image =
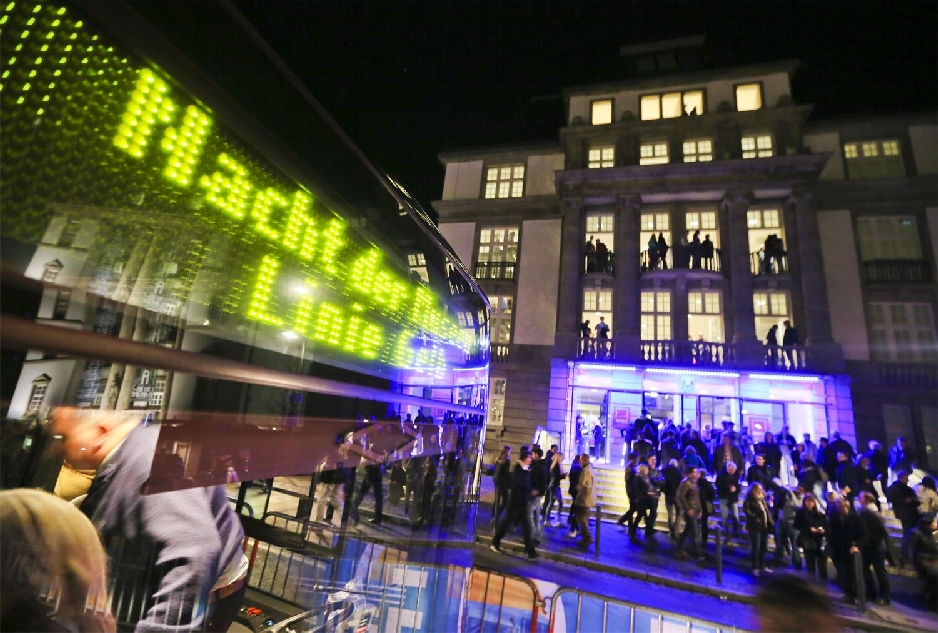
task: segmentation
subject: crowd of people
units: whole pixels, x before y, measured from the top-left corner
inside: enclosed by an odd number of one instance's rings
[[[847,602],[857,600],[854,555],[859,556],[868,598],[889,605],[892,596],[886,564],[912,567],[923,580],[927,604],[938,607],[938,522],[938,493],[934,479],[926,475],[914,489],[908,482],[916,457],[903,437],[887,453],[879,442],[870,441],[866,452],[860,453],[836,432],[815,444],[807,433],[799,443],[784,427],[777,435],[767,431],[757,444],[744,430],[737,434],[728,419],[719,433],[706,428],[704,433],[667,423],[661,430],[646,412],[622,434],[628,441],[624,478],[629,510],[617,520],[633,544],[651,543],[658,537],[656,519],[662,498],[666,507],[668,536],[676,542],[677,558],[704,560],[711,534],[710,517],[717,518],[728,547],[737,547],[744,532],[748,538],[752,573],[758,577],[786,565],[826,581],[830,560]],[[503,449],[495,467],[496,498],[492,522],[496,529],[492,549],[499,552],[501,541],[513,524],[522,527],[528,558],[536,558],[543,525],[559,526],[563,516],[562,480],[567,477],[573,506],[566,518],[571,538],[579,537],[580,547],[590,547],[589,510],[596,505],[596,491],[589,453],[579,451],[568,472],[563,471],[563,458],[555,444],[545,456],[539,446],[521,447],[520,458],[512,467],[510,446]],[[883,513],[888,503],[902,527],[902,542],[897,547],[888,531]],[[771,561],[767,561],[770,535],[775,545]]]

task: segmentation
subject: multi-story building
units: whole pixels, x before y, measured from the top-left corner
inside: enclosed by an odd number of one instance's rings
[[[933,466],[938,462],[938,340],[935,327],[938,206],[935,116],[888,116],[839,121],[812,121],[810,105],[796,103],[790,94],[795,61],[713,70],[680,71],[682,41],[626,49],[639,72],[623,81],[565,89],[566,122],[556,143],[499,146],[441,154],[446,171],[442,199],[435,202],[440,228],[488,293],[493,305],[490,433],[502,439],[488,445],[529,442],[540,428],[561,441],[567,455],[574,452],[577,417],[604,429],[606,460],[621,459],[621,430],[645,408],[657,419],[669,418],[704,430],[727,419],[757,435],[787,426],[796,437],[809,432],[814,440],[837,432],[850,442],[889,442],[903,434]],[[679,64],[668,74],[641,73],[656,56]]]

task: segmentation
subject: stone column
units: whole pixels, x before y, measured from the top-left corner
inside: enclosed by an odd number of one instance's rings
[[[764,366],[764,349],[755,332],[755,318],[753,304],[753,281],[750,267],[747,213],[753,196],[751,191],[730,190],[726,192],[722,205],[724,212],[728,214],[729,235],[722,242],[725,250],[730,251],[724,254],[724,262],[728,267],[723,272],[729,279],[728,286],[732,295],[726,303],[732,310],[734,330],[732,342],[735,347],[737,365],[741,367],[760,368]]]
[[[580,290],[581,269],[583,264],[583,252],[584,240],[582,232],[583,205],[580,199],[562,200],[563,216],[558,297],[557,331],[555,337],[554,355],[563,358],[575,358],[579,336]]]
[[[641,284],[639,264],[640,248],[639,240],[641,200],[639,196],[623,196],[618,199],[618,212],[615,223],[616,264],[615,268],[614,313],[615,317],[613,338],[615,342],[617,360],[628,362],[636,362],[640,360],[641,320]]]
[[[826,372],[840,372],[844,370],[843,354],[839,344],[833,342],[830,319],[830,313],[823,264],[819,231],[813,203],[813,190],[802,188],[794,191],[788,203],[794,207],[798,242],[797,247],[798,265],[804,308],[805,322],[802,328],[798,328],[804,343],[808,346],[809,368]]]

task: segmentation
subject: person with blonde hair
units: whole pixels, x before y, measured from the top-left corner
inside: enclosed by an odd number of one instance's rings
[[[108,632],[116,630],[116,624],[108,609],[107,580],[107,558],[98,534],[90,520],[75,507],[51,494],[39,490],[18,489],[0,492],[0,631],[81,631]]]
[[[553,527],[559,526],[561,517],[563,512],[563,499],[561,487],[561,482],[565,477],[562,468],[563,456],[560,452],[555,452],[551,460],[550,469],[550,477],[545,514],[545,522],[549,524]],[[558,507],[557,512],[557,520],[551,521],[552,508],[556,503]]]

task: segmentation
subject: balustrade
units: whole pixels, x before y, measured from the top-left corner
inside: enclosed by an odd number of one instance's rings
[[[640,251],[640,268],[641,272],[659,271],[672,269],[683,270],[699,270],[713,272],[722,272],[721,249],[714,249],[713,254],[709,256],[699,255],[694,255],[691,248],[678,245],[669,249],[664,261],[657,256],[653,257],[648,250]]]
[[[932,281],[931,270],[926,261],[910,259],[906,260],[881,260],[862,262],[861,267],[861,277],[864,283],[927,283]]]
[[[776,274],[784,274],[789,272],[787,256],[787,252],[782,252],[766,257],[765,251],[761,249],[750,254],[750,267],[753,275]]]
[[[494,279],[515,280],[517,262],[478,262],[475,266],[475,275],[476,279]]]

